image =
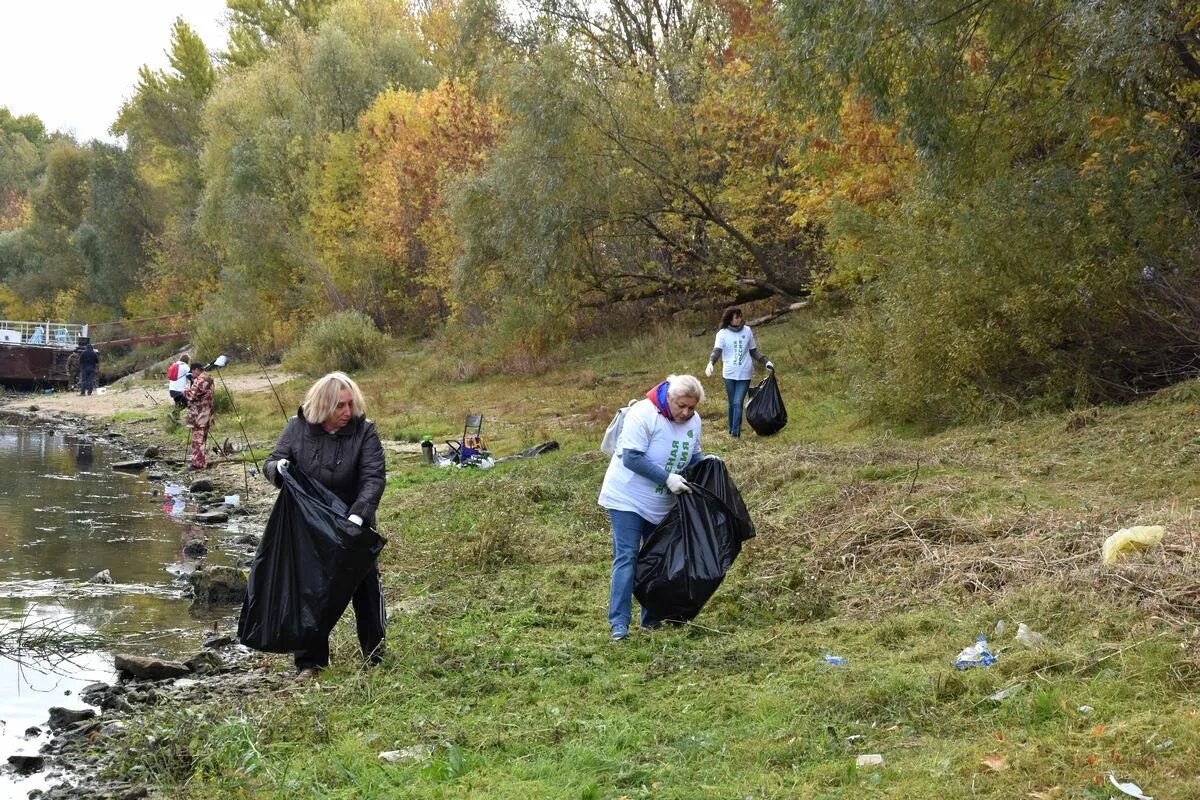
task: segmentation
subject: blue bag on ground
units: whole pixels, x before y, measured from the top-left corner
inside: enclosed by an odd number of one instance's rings
[[[282,485],[249,572],[247,593],[238,622],[238,641],[258,651],[277,652],[304,650],[324,643],[349,603],[357,586],[370,570],[386,542],[374,529],[350,523],[348,506],[333,493],[294,467],[281,471]]]
[[[686,621],[695,617],[715,592],[740,552],[742,542],[755,536],[755,529],[746,507],[723,462],[711,454],[681,473],[694,490],[678,495],[678,502],[647,539],[638,555],[634,593],[639,603],[659,620]]]
[[[782,396],[780,392],[774,370],[769,370],[765,378],[749,390],[750,398],[745,407],[745,421],[759,436],[770,436],[786,427],[788,419]]]

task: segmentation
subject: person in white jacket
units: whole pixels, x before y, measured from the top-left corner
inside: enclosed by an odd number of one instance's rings
[[[187,401],[184,396],[184,392],[189,388],[189,379],[191,374],[190,357],[183,353],[173,365],[176,377],[168,380],[168,391],[177,409],[181,409],[187,407]]]
[[[744,401],[753,376],[753,362],[757,362],[770,371],[775,367],[758,349],[751,327],[746,325],[741,307],[732,306],[724,311],[720,328],[717,332],[713,349],[705,369],[705,376],[712,377],[716,360],[721,359],[723,364],[723,375],[728,403],[728,424],[730,436],[740,438]]]
[[[652,389],[626,412],[618,443],[605,475],[598,502],[609,513],[613,543],[613,560],[608,615],[612,641],[623,641],[629,634],[637,558],[641,546],[674,505],[676,495],[691,489],[679,474],[701,457],[700,443],[701,421],[695,409],[704,400],[704,390],[699,380],[690,375],[672,375]],[[662,623],[642,608],[641,627],[646,630],[658,627]]]

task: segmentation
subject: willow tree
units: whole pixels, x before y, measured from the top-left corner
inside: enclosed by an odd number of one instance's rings
[[[499,91],[508,125],[484,172],[460,185],[453,217],[466,242],[459,272],[459,293],[473,297],[482,317],[506,317],[518,331],[565,335],[592,309],[610,311],[623,302],[666,309],[775,296],[792,299],[806,295],[812,269],[819,259],[819,230],[797,222],[785,194],[791,122],[772,108],[761,84],[765,76],[738,45],[727,9],[703,1],[674,3],[542,4],[537,24],[528,36],[541,36],[528,59],[513,65]]]
[[[849,89],[861,94],[881,118],[894,122],[918,159],[919,174],[886,215],[865,216],[848,203],[830,222],[838,282],[856,289],[863,306],[848,349],[872,407],[884,413],[937,423],[1031,402],[1058,404],[1127,397],[1187,374],[1200,356],[1200,282],[1196,220],[1200,137],[1195,100],[1200,89],[1200,43],[1195,30],[1196,4],[1161,0],[1053,0],[1032,4],[1010,0],[979,0],[896,5],[856,0],[784,0],[792,53],[789,85],[794,95],[835,117],[840,97]],[[857,247],[839,251],[843,237],[852,237]]]
[[[387,86],[421,88],[432,83],[432,73],[422,61],[413,21],[404,8],[381,0],[354,0],[336,5],[312,32],[292,25],[270,55],[235,73],[215,92],[204,110],[208,141],[203,160],[205,186],[199,220],[206,240],[219,250],[225,265],[221,286],[252,289],[260,315],[231,314],[227,309],[239,307],[241,300],[228,297],[210,305],[205,331],[236,330],[244,344],[262,343],[270,338],[269,321],[302,318],[325,310],[357,307],[355,300],[344,295],[314,240],[309,209],[335,143],[354,132],[358,116]]]

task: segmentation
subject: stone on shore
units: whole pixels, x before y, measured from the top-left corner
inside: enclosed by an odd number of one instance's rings
[[[17,754],[8,756],[7,762],[10,768],[17,773],[23,775],[29,775],[44,769],[46,764],[45,758],[40,755],[33,755]]]
[[[57,731],[82,721],[94,718],[97,713],[92,709],[69,709],[55,706],[48,709],[49,716],[48,725],[52,730]]]
[[[219,565],[199,570],[189,575],[188,579],[192,585],[193,593],[192,609],[202,609],[220,605],[239,605],[245,600],[247,588],[246,574],[241,570],[234,567]]]
[[[114,659],[114,667],[121,672],[126,673],[137,679],[148,680],[174,679],[190,674],[191,670],[183,663],[167,661],[151,657],[144,657],[125,654],[115,654]]]

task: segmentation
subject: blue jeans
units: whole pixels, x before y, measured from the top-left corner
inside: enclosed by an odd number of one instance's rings
[[[728,410],[729,432],[734,437],[740,437],[740,433],[743,414],[743,406],[750,383],[750,379],[742,380],[723,379],[728,401]]]
[[[636,513],[627,511],[609,510],[613,543],[613,560],[608,619],[611,627],[615,630],[619,629],[628,630],[632,612],[632,596],[635,583],[637,557],[642,544],[657,526]],[[641,614],[641,624],[643,628],[659,625],[660,620],[653,619],[643,607]]]

